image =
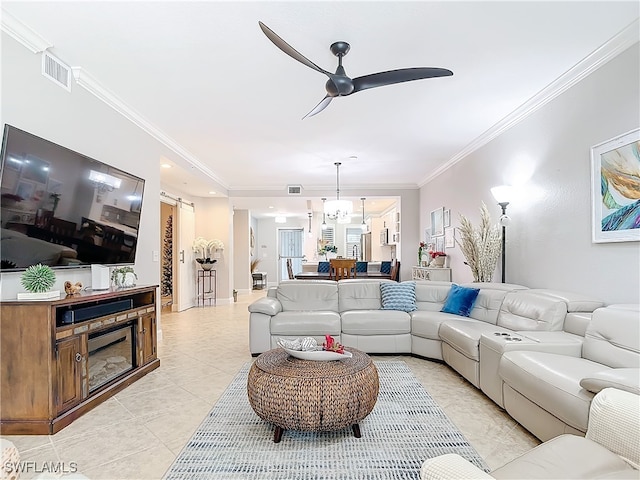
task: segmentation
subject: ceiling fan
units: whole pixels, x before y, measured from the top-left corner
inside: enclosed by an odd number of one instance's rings
[[[449,69],[425,67],[397,69],[353,78],[348,77],[342,64],[342,58],[350,51],[350,46],[347,42],[341,41],[333,43],[330,47],[331,52],[338,57],[338,66],[335,73],[328,72],[309,60],[292,47],[263,23],[259,21],[259,25],[263,32],[280,50],[301,63],[330,77],[325,86],[327,94],[303,119],[317,114],[326,108],[334,97],[349,95],[366,89],[409,81],[436,77],[449,76],[454,74]]]

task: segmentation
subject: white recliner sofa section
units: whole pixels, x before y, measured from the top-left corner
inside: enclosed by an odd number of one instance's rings
[[[503,383],[504,407],[512,417],[543,441],[564,433],[584,434],[587,429],[590,404],[595,394],[605,387],[613,387],[640,394],[640,308],[636,305],[614,305],[595,310],[586,330],[580,349],[566,348],[559,352],[552,352],[545,348],[534,350],[524,349],[505,352],[499,359],[498,376]]]
[[[608,387],[596,395],[591,405],[587,432],[585,437],[568,434],[564,434],[542,444],[490,473],[486,473],[458,455],[448,454],[425,460],[421,469],[421,480],[480,479],[579,479],[639,479],[640,473],[640,399],[638,395]]]

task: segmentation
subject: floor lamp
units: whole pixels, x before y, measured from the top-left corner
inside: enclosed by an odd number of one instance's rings
[[[502,208],[502,213],[499,222],[502,228],[502,233],[501,237],[502,245],[501,257],[502,263],[501,267],[502,283],[505,283],[506,279],[506,227],[510,222],[510,218],[506,213],[506,208],[508,205],[512,195],[512,187],[508,186],[499,186],[491,188],[491,192],[498,204]]]

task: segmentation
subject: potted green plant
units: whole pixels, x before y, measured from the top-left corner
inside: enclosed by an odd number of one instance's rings
[[[114,268],[111,274],[111,280],[117,288],[128,288],[136,286],[137,275],[134,270],[132,266],[126,266]]]
[[[36,264],[29,267],[25,270],[21,276],[21,284],[28,291],[25,293],[18,293],[17,298],[27,300],[55,298],[60,296],[60,291],[52,291],[51,289],[55,283],[56,277],[52,268],[48,266],[40,264]]]

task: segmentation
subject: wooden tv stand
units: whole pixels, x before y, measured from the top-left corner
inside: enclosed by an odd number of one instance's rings
[[[156,285],[82,293],[81,294],[42,301],[3,300],[0,306],[0,435],[54,434],[82,415],[123,389],[160,365],[157,355],[156,318]],[[124,354],[110,352],[109,348],[119,348]],[[106,360],[100,357],[101,351]]]

